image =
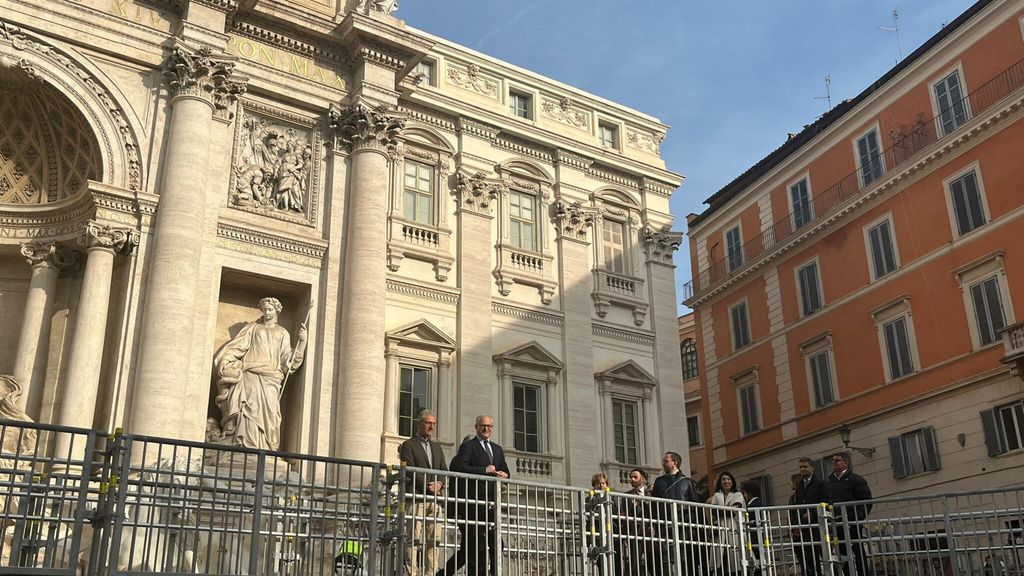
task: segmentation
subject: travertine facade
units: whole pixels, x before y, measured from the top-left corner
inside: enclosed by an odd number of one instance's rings
[[[235,372],[214,369],[214,356],[259,314],[260,297],[275,296],[284,307],[275,320],[294,337],[309,314],[304,362],[283,362],[266,381],[281,382],[281,449],[392,462],[410,414],[427,405],[440,416],[439,438],[450,446],[471,430],[475,414],[493,413],[519,476],[580,483],[599,468],[618,474],[635,464],[656,465],[663,449],[687,450],[671,257],[682,237],[673,231],[667,200],[682,178],[666,169],[657,148],[668,129],[657,120],[407,27],[386,1],[0,1],[0,326],[0,373],[13,375],[24,389],[20,405],[37,421],[199,440],[220,417],[217,382],[230,387]]]

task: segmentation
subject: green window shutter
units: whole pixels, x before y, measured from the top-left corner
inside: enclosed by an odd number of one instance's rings
[[[981,412],[982,425],[984,434],[985,441],[988,451],[988,455],[991,457],[999,455],[1006,451],[998,435],[997,420],[995,410],[986,410]]]
[[[888,437],[892,465],[892,469],[894,478],[903,478],[907,476],[906,468],[904,460],[902,442],[900,436]]]
[[[930,471],[941,469],[941,465],[936,434],[934,427],[929,426],[922,429],[922,434],[924,442],[924,459],[925,469]]]

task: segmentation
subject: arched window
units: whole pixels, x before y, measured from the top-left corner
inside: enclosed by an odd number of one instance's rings
[[[686,338],[680,345],[680,351],[681,355],[684,380],[689,380],[698,377],[697,349],[694,338]]]

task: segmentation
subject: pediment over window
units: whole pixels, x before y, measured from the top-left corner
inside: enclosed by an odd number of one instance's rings
[[[407,125],[403,133],[403,137],[408,144],[418,145],[439,150],[448,154],[449,156],[454,154],[455,150],[449,142],[438,132],[426,126],[413,124]]]
[[[412,346],[453,351],[456,347],[456,342],[440,329],[427,320],[424,319],[386,332],[386,341],[395,341],[405,346]]]
[[[549,173],[542,167],[538,164],[524,159],[513,159],[497,164],[494,171],[502,177],[523,177],[540,183],[549,185],[553,183],[553,179]]]
[[[493,359],[498,362],[508,362],[523,365],[530,365],[535,367],[558,371],[562,369],[564,365],[557,357],[541,345],[535,341],[518,346],[499,354],[494,355]]]
[[[657,379],[649,372],[633,360],[627,360],[604,371],[595,373],[595,379],[602,381],[614,381],[626,383],[630,383],[647,386],[657,386]]]

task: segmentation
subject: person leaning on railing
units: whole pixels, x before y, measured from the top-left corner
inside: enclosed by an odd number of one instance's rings
[[[408,475],[416,499],[412,507],[411,538],[406,557],[406,568],[408,576],[433,576],[440,567],[440,553],[438,546],[443,536],[444,511],[440,501],[445,485],[440,476],[410,471]],[[441,446],[432,440],[437,424],[437,416],[429,410],[423,410],[417,417],[417,433],[401,444],[398,450],[400,460],[405,466],[443,471],[447,471],[446,460]],[[420,547],[423,553],[423,565],[421,571],[418,560]]]
[[[700,548],[702,543],[694,541],[699,534],[698,526],[703,523],[703,513],[698,507],[689,507],[680,510],[678,535],[683,542],[676,542],[663,553],[661,574],[670,574],[675,573],[670,564],[678,562],[677,545],[681,545],[684,551],[686,574],[702,574],[701,565],[707,564],[706,559],[702,562],[701,557],[705,555]],[[656,479],[652,493],[653,497],[692,503],[701,502],[694,482],[679,469],[683,458],[676,452],[666,452],[662,460],[663,474]],[[675,532],[672,527],[673,518],[671,506],[665,503],[659,503],[655,508],[659,527],[659,535],[662,542],[673,542]]]

